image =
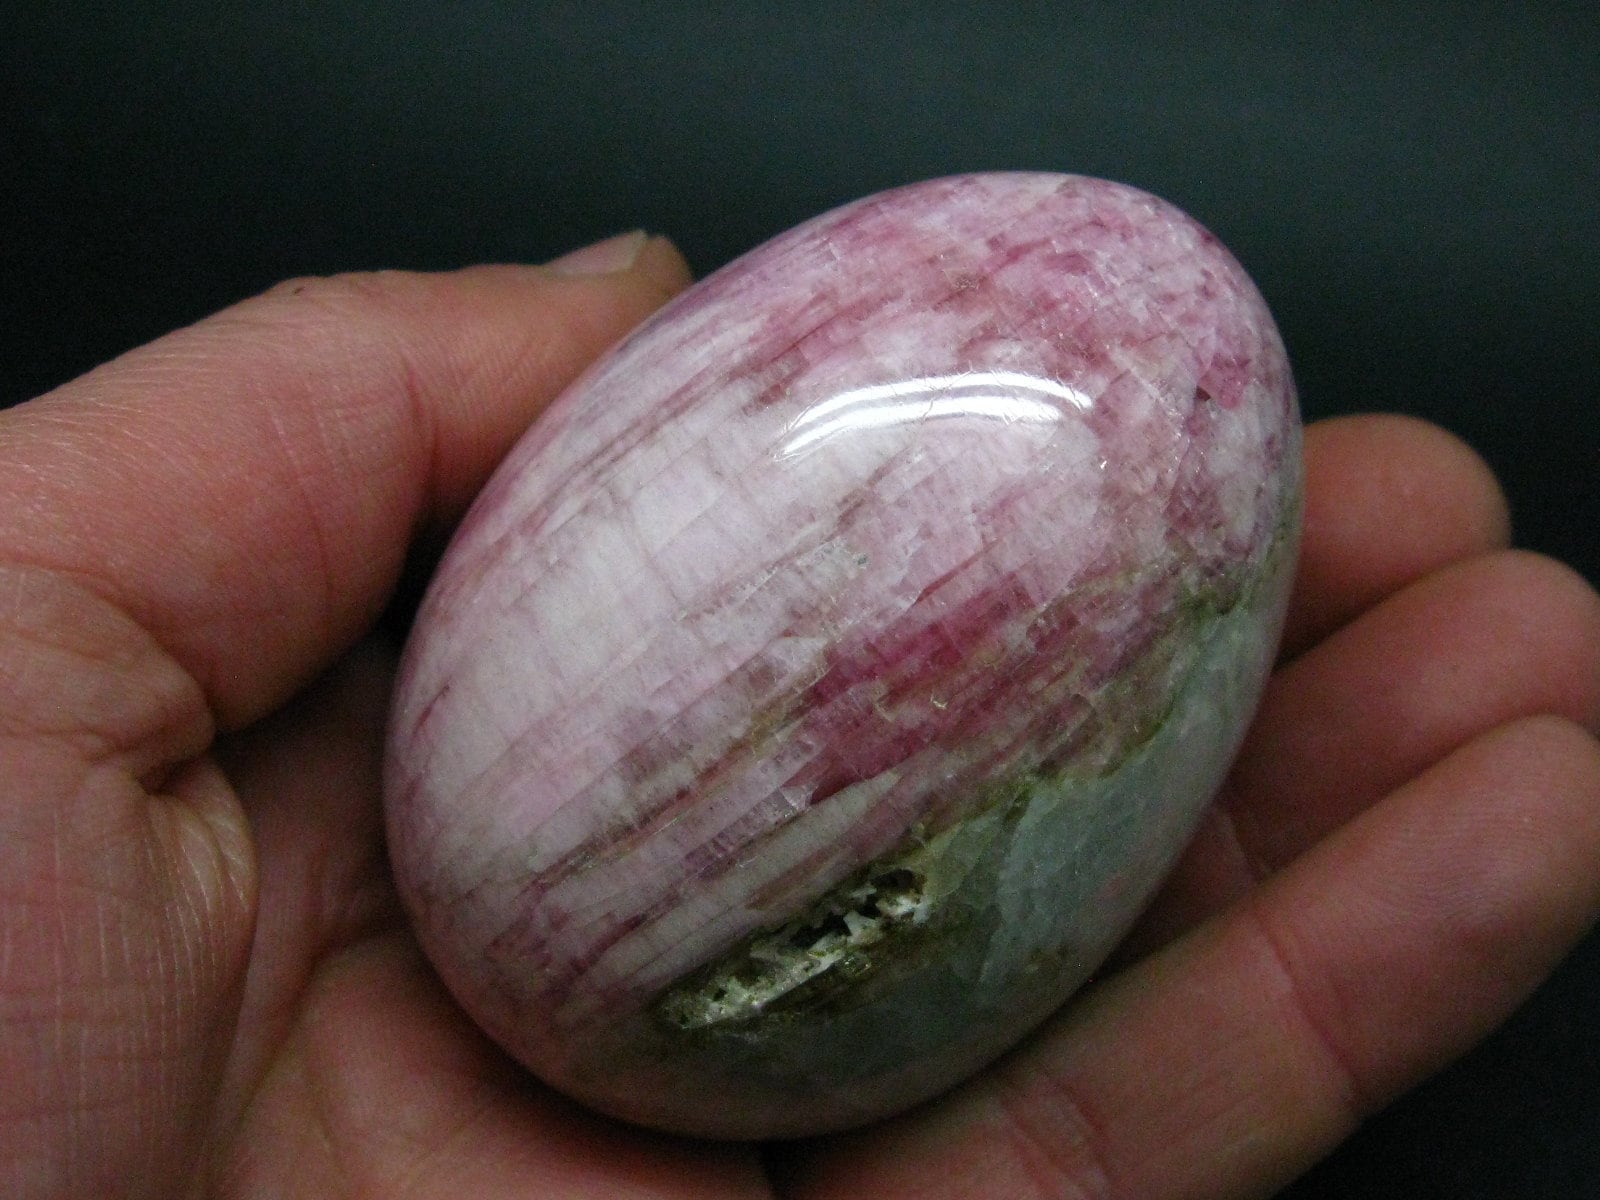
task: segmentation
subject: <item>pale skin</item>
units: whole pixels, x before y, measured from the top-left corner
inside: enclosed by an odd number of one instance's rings
[[[1307,530],[1284,657],[1226,791],[1165,893],[1101,979],[1018,1050],[943,1100],[861,1133],[781,1147],[718,1146],[641,1133],[585,1113],[532,1080],[472,1029],[421,959],[386,876],[378,765],[395,640],[372,630],[404,573],[421,570],[510,442],[579,369],[689,280],[676,251],[655,239],[624,268],[582,276],[526,267],[296,281],[143,348],[0,418],[0,1195],[12,1197],[593,1197],[607,1200],[877,1197],[1166,1198],[1268,1196],[1331,1149],[1368,1113],[1474,1044],[1540,982],[1600,911],[1600,599],[1575,573],[1510,549],[1505,500],[1480,459],[1445,431],[1397,416],[1348,417],[1307,431]]]

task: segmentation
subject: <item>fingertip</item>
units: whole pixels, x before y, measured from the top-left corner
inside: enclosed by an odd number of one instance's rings
[[[1491,562],[1506,579],[1506,590],[1511,599],[1503,626],[1520,637],[1530,668],[1543,678],[1544,712],[1564,719],[1592,734],[1600,735],[1600,594],[1584,576],[1568,565],[1538,552],[1510,550],[1491,556]]]
[[[1543,712],[1502,725],[1458,752],[1459,758],[1490,786],[1482,786],[1484,823],[1478,840],[1486,847],[1500,847],[1499,854],[1482,853],[1486,865],[1522,864],[1510,869],[1509,878],[1484,888],[1493,896],[1526,897],[1542,910],[1542,920],[1525,924],[1551,930],[1559,953],[1600,915],[1600,743],[1593,732],[1565,715]],[[1476,880],[1495,879],[1492,870],[1473,874]],[[1502,911],[1512,905],[1500,902],[1491,907]]]
[[[538,269],[554,279],[596,279],[626,275],[632,275],[659,289],[664,296],[671,296],[693,281],[688,265],[671,241],[664,236],[647,234],[644,230],[634,230],[597,241],[567,252],[541,265]]]
[[[1361,413],[1326,419],[1308,427],[1306,439],[1307,464],[1329,483],[1347,483],[1385,498],[1436,507],[1446,501],[1469,501],[1462,523],[1466,530],[1490,542],[1507,542],[1510,534],[1509,508],[1495,475],[1481,455],[1461,437],[1433,422],[1401,413]]]
[[[1510,545],[1511,525],[1507,498],[1487,463],[1459,437],[1430,422],[1398,414],[1363,414],[1325,420],[1308,427],[1305,440],[1306,502],[1301,558],[1284,639],[1284,655],[1295,655],[1397,589],[1449,563]]]
[[[693,275],[688,263],[676,246],[668,237],[657,235],[648,238],[634,263],[633,270],[645,280],[659,289],[664,299],[675,295],[693,282]]]

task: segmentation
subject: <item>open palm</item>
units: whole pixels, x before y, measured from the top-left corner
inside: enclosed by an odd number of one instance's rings
[[[373,629],[406,571],[424,563],[513,438],[585,363],[687,280],[675,251],[656,240],[607,275],[492,267],[446,276],[383,275],[294,282],[133,353],[0,420],[0,1193],[8,1196],[761,1197],[1217,1197],[1267,1194],[1324,1154],[1370,1110],[1457,1054],[1509,1012],[1600,912],[1600,600],[1566,568],[1510,550],[1500,491],[1475,457],[1441,430],[1399,418],[1346,418],[1308,431],[1308,532],[1284,658],[1228,787],[1170,884],[1105,976],[1016,1052],[950,1096],[882,1127],[764,1150],[647,1135],[586,1114],[529,1078],[467,1023],[419,955],[389,882],[382,843],[378,765],[395,645]]]

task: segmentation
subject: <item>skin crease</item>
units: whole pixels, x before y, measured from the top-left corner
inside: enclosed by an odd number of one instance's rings
[[[1443,431],[1402,417],[1352,416],[1308,429],[1306,536],[1284,658],[1223,798],[1163,895],[1103,980],[997,1066],[936,1103],[862,1133],[761,1150],[646,1135],[583,1113],[512,1067],[452,1006],[410,939],[384,869],[378,764],[395,645],[372,627],[402,578],[417,575],[515,436],[586,362],[688,281],[675,250],[655,239],[628,269],[582,277],[522,268],[296,281],[130,354],[0,419],[0,1073],[0,1193],[8,1196],[765,1197],[1241,1197],[1266,1195],[1317,1160],[1372,1110],[1474,1043],[1535,986],[1600,913],[1600,600],[1565,567],[1510,550],[1504,498],[1477,456]]]

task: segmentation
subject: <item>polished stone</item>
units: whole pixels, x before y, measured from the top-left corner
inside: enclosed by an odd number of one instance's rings
[[[553,1084],[606,1111],[655,1126],[717,1136],[791,1135],[864,1122],[928,1096],[983,1064],[1057,1007],[1105,957],[1170,865],[1225,771],[1270,665],[1287,589],[1298,519],[1298,421],[1286,356],[1260,294],[1216,239],[1168,204],[1124,186],[1076,177],[997,173],[937,180],[862,200],[786,233],[691,289],[589,371],[517,446],[462,525],[420,613],[396,698],[388,772],[390,838],[397,875],[426,950],[461,1003],[504,1047]]]

